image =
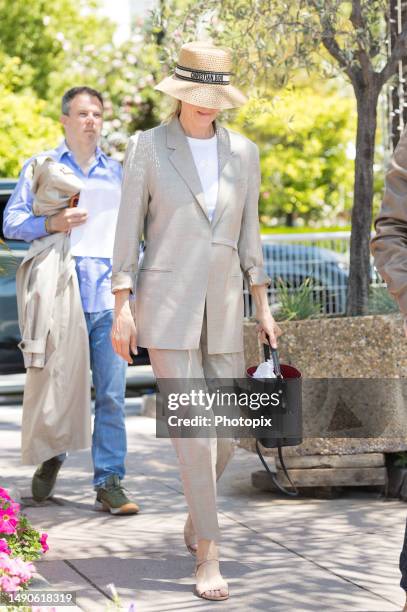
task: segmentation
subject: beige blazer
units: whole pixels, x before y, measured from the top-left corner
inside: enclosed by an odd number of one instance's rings
[[[269,284],[269,279],[264,271],[258,217],[258,201],[260,177],[258,147],[244,136],[217,125],[219,169],[219,187],[217,204],[212,224],[209,220],[199,176],[184,132],[178,118],[170,122],[132,137],[126,153],[121,203],[116,231],[113,261],[112,292],[128,287],[135,295],[135,315],[138,333],[137,343],[143,347],[165,349],[195,349],[199,347],[205,304],[207,315],[208,353],[229,353],[243,350],[243,271],[250,285]],[[140,239],[143,233],[146,245],[143,259],[138,266]]]
[[[397,301],[403,314],[407,316],[407,129],[405,129],[401,136],[387,170],[385,180],[385,188],[383,200],[379,214],[375,222],[376,234],[371,242],[371,249],[377,269],[385,281],[390,292]]]

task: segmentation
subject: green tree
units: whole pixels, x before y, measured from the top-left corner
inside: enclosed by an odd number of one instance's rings
[[[52,147],[61,139],[62,132],[58,124],[50,118],[45,116],[45,102],[34,98],[32,95],[8,92],[0,87],[0,176],[7,177],[17,177],[25,160],[39,151]]]
[[[274,97],[273,102],[254,99],[241,109],[232,125],[259,144],[262,175],[262,181],[260,197],[260,214],[265,221],[271,218],[285,219],[288,226],[298,217],[306,223],[333,218],[333,216],[351,208],[353,181],[353,162],[349,153],[354,140],[355,110],[351,99],[341,96],[335,91],[318,93],[318,82],[314,86],[291,88]]]
[[[0,0],[0,51],[11,57],[20,58],[23,65],[28,66],[32,69],[32,77],[31,86],[40,98],[46,99],[49,86],[55,73],[62,72],[69,68],[68,57],[82,55],[87,45],[91,44],[98,47],[111,40],[115,26],[107,19],[101,17],[96,10],[100,3],[96,0],[78,0],[74,3],[69,0],[55,0],[49,3],[42,0],[30,0],[29,4],[21,0]]]
[[[11,92],[17,92],[30,90],[34,78],[33,69],[28,65],[23,63],[22,59],[19,57],[11,57],[0,50],[0,63],[2,68],[0,72],[0,85],[3,89],[3,91]]]
[[[170,19],[166,29],[173,31],[189,21],[193,24],[187,28],[186,37],[194,38],[205,20],[214,39],[229,45],[235,50],[237,70],[248,86],[258,86],[264,89],[285,84],[293,70],[299,67],[320,67],[327,76],[341,73],[353,87],[357,110],[356,154],[353,197],[350,272],[347,307],[348,315],[367,314],[370,276],[370,256],[369,249],[372,220],[374,185],[373,170],[377,121],[377,110],[379,95],[386,83],[395,75],[398,63],[407,51],[407,25],[397,37],[389,54],[387,28],[389,7],[388,0],[320,0],[278,1],[271,3],[267,0],[223,0],[221,4],[216,0],[201,0],[190,4],[181,20]]]
[[[130,40],[118,46],[112,42],[114,25],[94,12],[99,2],[88,0],[72,3],[68,0],[57,0],[51,5],[39,0],[33,0],[28,11],[26,3],[18,0],[12,4],[0,0],[0,60],[2,67],[0,78],[0,106],[6,110],[2,121],[8,125],[16,125],[12,136],[22,135],[10,148],[7,134],[2,136],[4,157],[0,166],[0,175],[15,175],[23,159],[42,148],[41,142],[53,147],[52,134],[61,134],[59,123],[61,97],[66,90],[75,85],[88,85],[100,90],[105,98],[105,123],[102,143],[106,152],[121,160],[130,134],[137,130],[151,127],[158,123],[157,102],[160,96],[153,88],[160,71],[156,41],[151,35],[151,23],[140,20],[135,24]],[[7,109],[11,99],[15,100],[15,109]]]
[[[83,0],[73,3],[68,0],[56,0],[52,3],[47,3],[42,0],[31,0],[29,5],[21,0],[10,2],[0,0],[0,61],[2,68],[0,75],[0,176],[17,176],[23,162],[34,153],[56,145],[62,133],[58,123],[60,100],[53,97],[53,87],[60,73],[69,78],[69,69],[73,58],[86,54],[86,45],[91,42],[95,45],[110,41],[114,30],[114,25],[94,12],[99,3],[93,0]]]
[[[134,26],[130,39],[117,46],[110,41],[99,47],[90,44],[85,47],[83,54],[69,56],[69,71],[59,72],[54,75],[49,96],[57,105],[53,114],[56,118],[59,114],[59,102],[63,92],[74,84],[86,84],[100,90],[103,94],[105,106],[105,116],[103,136],[103,145],[106,152],[122,160],[129,136],[139,129],[147,129],[156,125],[160,119],[159,103],[161,99],[160,93],[154,90],[154,86],[161,74],[157,45],[151,34],[151,22],[139,20]]]

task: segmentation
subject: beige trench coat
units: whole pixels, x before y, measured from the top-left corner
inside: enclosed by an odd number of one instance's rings
[[[90,375],[89,345],[87,329],[82,307],[74,259],[70,251],[70,238],[64,233],[56,233],[33,241],[17,272],[16,279],[19,323],[22,340],[20,344],[27,370],[23,404],[22,435],[22,463],[27,464],[38,464],[63,452],[88,448],[91,444]]]
[[[264,271],[258,217],[258,201],[260,178],[258,147],[245,137],[217,125],[219,168],[219,187],[217,204],[212,224],[209,219],[200,181],[186,137],[178,118],[169,123],[132,137],[126,154],[121,204],[117,223],[113,262],[112,291],[128,288],[135,294],[135,313],[138,345],[148,348],[169,349],[198,349],[206,303],[208,350],[210,354],[243,351],[243,272],[251,285],[268,284],[269,280]],[[141,264],[138,268],[139,242],[144,232],[146,247]]]
[[[385,281],[390,292],[397,301],[402,313],[407,317],[407,128],[402,134],[386,172],[384,197],[380,211],[375,223],[376,234],[371,243],[371,249],[377,269]]]

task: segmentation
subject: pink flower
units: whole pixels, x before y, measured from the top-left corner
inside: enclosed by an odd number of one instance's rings
[[[7,541],[3,538],[1,538],[0,541],[0,552],[3,552],[7,554],[10,554],[10,549],[9,549]]]
[[[49,549],[49,547],[47,543],[48,534],[47,533],[43,533],[41,536],[40,541],[42,548],[42,552],[44,553],[48,551]]]
[[[14,514],[11,508],[7,510],[0,509],[0,533],[12,534],[16,532],[16,528],[18,521]]]
[[[0,576],[0,591],[7,592],[14,592],[20,589],[20,582],[19,578],[15,576],[3,575],[4,576]]]
[[[14,514],[16,514],[20,512],[20,504],[12,500],[10,502],[10,506],[9,506],[11,510],[12,510]]]
[[[20,504],[12,499],[8,493],[5,489],[0,487],[0,507],[4,510],[11,510],[12,514],[16,514],[21,511],[20,510]]]
[[[0,497],[6,500],[11,500],[11,498],[5,489],[0,487]]]
[[[34,565],[30,562],[26,562],[19,557],[13,558],[8,557],[5,553],[0,553],[0,574],[18,579],[18,584],[27,582],[32,576],[35,570]]]
[[[30,580],[34,571],[35,571],[34,565],[30,562],[25,562],[19,557],[12,559],[10,559],[11,563],[11,573],[15,576],[17,576],[22,584]]]
[[[0,571],[4,572],[7,571],[11,571],[11,566],[12,568],[10,556],[4,552],[0,552]]]
[[[3,504],[0,503],[0,510],[8,511],[12,513],[13,514],[18,514],[20,511],[20,504],[10,499],[11,500],[3,500]],[[1,499],[0,497],[0,501],[1,503]]]

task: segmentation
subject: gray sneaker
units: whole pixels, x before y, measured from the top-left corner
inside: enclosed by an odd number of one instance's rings
[[[109,512],[114,515],[124,515],[135,514],[139,512],[139,508],[137,504],[128,499],[121,484],[120,478],[116,475],[112,475],[108,477],[103,486],[97,488],[97,495],[95,503],[95,508],[102,511]]]
[[[39,465],[32,478],[32,495],[35,501],[39,502],[44,501],[52,495],[58,473],[63,463],[58,457],[53,457]]]

